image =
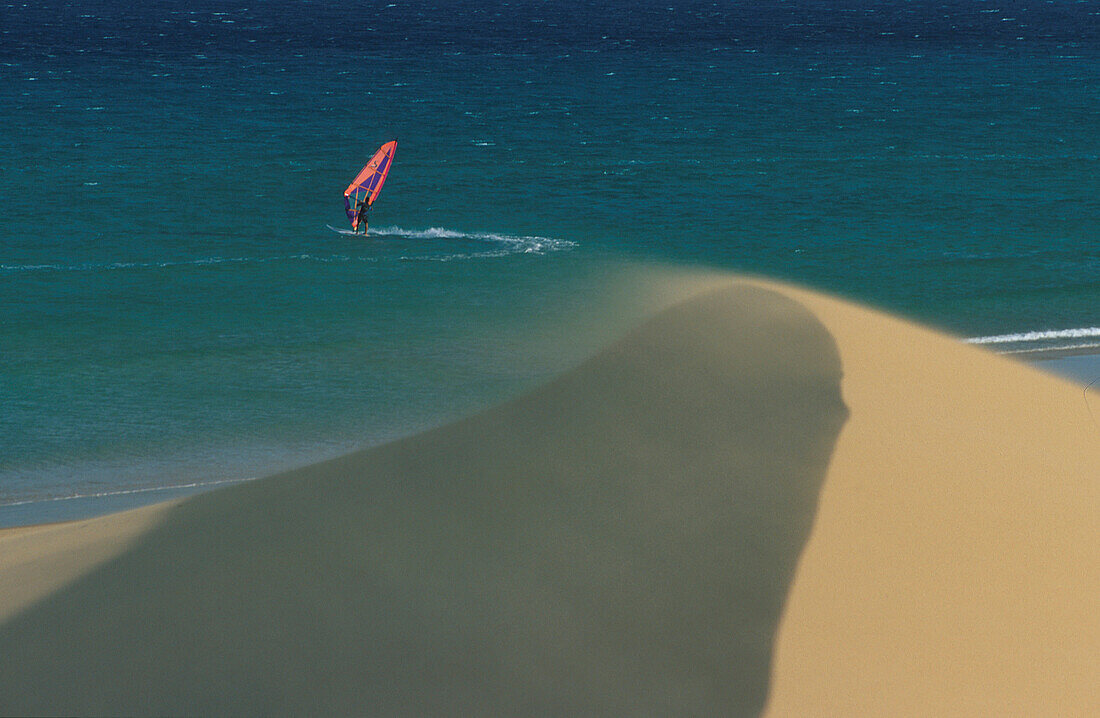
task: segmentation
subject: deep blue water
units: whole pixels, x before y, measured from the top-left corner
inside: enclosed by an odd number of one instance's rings
[[[400,435],[459,415],[544,378],[584,354],[576,333],[601,313],[625,323],[633,305],[606,303],[624,260],[695,262],[789,278],[876,304],[972,337],[1036,335],[1028,342],[994,341],[996,347],[1100,344],[1100,4],[1065,0],[1001,2],[444,2],[32,2],[0,4],[0,503],[248,477]],[[328,227],[344,227],[341,191],[378,145],[400,136],[394,168],[372,218],[373,241],[353,240]]]

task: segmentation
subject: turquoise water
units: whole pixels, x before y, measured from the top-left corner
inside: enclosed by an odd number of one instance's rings
[[[509,3],[152,3],[10,3],[0,15],[0,504],[242,479],[392,438],[463,414],[537,382],[583,355],[587,326],[628,321],[636,304],[606,304],[624,261],[690,262],[789,278],[889,308],[1003,349],[1100,344],[1100,9],[1090,2],[986,2],[560,3],[529,0]],[[400,136],[394,169],[373,214],[370,242],[345,236],[341,192],[378,144]]]

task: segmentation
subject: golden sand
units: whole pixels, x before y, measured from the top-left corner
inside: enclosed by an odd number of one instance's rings
[[[813,312],[836,338],[845,372],[844,395],[852,414],[839,440],[821,496],[813,533],[804,551],[777,639],[769,715],[832,715],[1039,716],[1100,715],[1100,432],[1082,387],[884,315],[818,295],[790,289],[789,294]]]

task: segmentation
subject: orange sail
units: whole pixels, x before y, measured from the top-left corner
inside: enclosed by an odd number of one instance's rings
[[[354,230],[358,228],[359,218],[359,208],[364,204],[368,207],[372,206],[388,176],[396,148],[397,140],[393,140],[381,146],[344,192],[346,212]]]

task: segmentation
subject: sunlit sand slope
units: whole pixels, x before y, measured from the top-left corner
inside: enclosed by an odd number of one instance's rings
[[[813,530],[796,575],[777,639],[768,716],[1100,716],[1100,410],[1100,395],[1031,368],[886,316],[822,296],[788,288],[783,291],[811,310],[836,339],[844,369],[843,394],[851,412],[829,468]]]

